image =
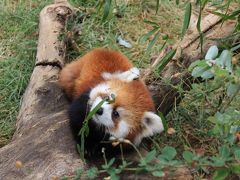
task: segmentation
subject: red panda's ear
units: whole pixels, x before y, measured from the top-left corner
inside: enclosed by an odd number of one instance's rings
[[[154,113],[152,112],[145,112],[142,121],[142,132],[137,136],[135,140],[135,144],[139,144],[143,138],[151,136],[157,133],[159,133],[163,131],[164,129],[162,121],[160,117]]]
[[[140,72],[138,68],[134,67],[126,71],[122,72],[117,72],[113,73],[105,72],[102,73],[102,76],[104,80],[109,80],[116,79],[126,82],[131,82],[131,81],[139,79],[140,75]]]

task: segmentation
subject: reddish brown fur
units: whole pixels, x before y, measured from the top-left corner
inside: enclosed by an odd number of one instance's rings
[[[118,71],[126,71],[133,67],[126,57],[120,53],[112,50],[100,49],[94,49],[88,53],[84,56],[73,62],[67,65],[61,72],[59,82],[61,86],[65,91],[70,98],[76,98],[81,95],[84,91],[89,90],[105,80],[100,76],[104,72],[108,72],[112,73]],[[125,117],[128,121],[128,123],[132,128],[130,132],[126,138],[133,141],[136,135],[142,131],[142,123],[141,123],[144,112],[149,111],[154,111],[154,104],[150,94],[143,82],[140,80],[134,80],[130,82],[126,82],[119,80],[115,79],[115,80],[106,81],[110,87],[117,95],[113,105],[115,108],[120,107],[124,108],[126,111]],[[116,120],[114,129],[112,130],[116,130],[118,126],[118,121]],[[105,94],[98,94],[98,96],[105,96]]]
[[[139,80],[134,81],[127,83],[124,82],[119,80],[114,80],[109,83],[110,87],[116,91],[117,95],[113,105],[115,108],[120,107],[124,108],[126,111],[126,119],[128,119],[128,124],[132,127],[131,131],[127,137],[126,138],[130,140],[134,139],[136,134],[138,134],[142,129],[141,123],[144,112],[149,111],[153,111],[155,110],[153,101],[149,92],[143,82]]]
[[[71,98],[75,98],[81,95],[85,91],[95,86],[100,83],[104,79],[100,76],[104,72],[109,72],[111,73],[117,71],[125,71],[133,67],[126,57],[120,53],[116,51],[104,49],[94,49],[82,57],[75,61],[67,65],[62,71],[60,75],[59,81],[60,85]]]

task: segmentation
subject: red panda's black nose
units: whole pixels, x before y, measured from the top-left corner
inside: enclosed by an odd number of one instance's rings
[[[101,109],[100,107],[96,113],[98,115],[102,115],[103,113],[103,108],[101,106]]]

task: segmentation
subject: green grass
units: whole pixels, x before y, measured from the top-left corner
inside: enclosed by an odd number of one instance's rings
[[[79,27],[79,23],[75,20],[83,16],[82,21],[80,35],[74,38],[76,42],[81,50],[79,53],[69,50],[67,55],[69,59],[74,59],[76,56],[84,54],[91,49],[97,47],[105,47],[119,50],[129,57],[130,60],[134,62],[136,66],[143,68],[147,67],[151,62],[151,56],[158,54],[164,41],[163,38],[167,36],[169,37],[169,43],[174,44],[180,35],[180,32],[182,24],[183,8],[183,4],[178,6],[173,2],[163,1],[159,9],[159,13],[155,14],[155,1],[151,0],[151,1],[142,2],[138,1],[130,2],[127,4],[123,1],[117,1],[117,5],[113,3],[106,21],[102,21],[103,14],[102,9],[99,10],[93,6],[95,1],[87,1],[91,4],[80,8],[83,12],[79,12],[76,17],[70,25],[68,29],[70,31]],[[140,40],[144,34],[148,33],[152,28],[152,26],[144,22],[144,20],[155,21],[160,25],[160,37],[150,53],[146,51],[148,44],[155,37],[153,36],[141,43]],[[115,41],[120,34],[124,39],[132,44],[132,48],[128,49],[121,46]],[[75,6],[77,7],[82,4],[79,3],[75,0]]]
[[[31,0],[19,1],[10,0],[8,1],[1,1],[0,6],[0,75],[0,102],[1,100],[0,109],[0,148],[4,145],[9,142],[14,132],[15,128],[16,117],[19,110],[21,99],[28,82],[35,63],[35,59],[37,43],[38,31],[38,15],[43,6],[50,2],[50,0],[39,1],[35,0]]]

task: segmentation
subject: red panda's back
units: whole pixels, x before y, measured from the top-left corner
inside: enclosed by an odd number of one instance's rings
[[[129,61],[127,57],[126,57],[122,54],[116,51],[105,49],[95,49],[90,52],[81,58],[80,60],[84,61],[83,70],[82,68],[81,77],[84,78],[90,78],[88,77],[92,76],[95,78],[99,78],[103,72],[108,72],[112,73],[118,71],[126,71],[132,67],[133,67],[131,63]]]
[[[103,49],[94,49],[79,59],[78,61],[82,61],[82,66],[81,71],[78,78],[76,79],[75,84],[75,95],[73,96],[79,96],[82,92],[95,86],[103,81],[102,74],[103,72],[107,72],[111,73],[120,71],[126,71],[133,67],[133,65],[129,62],[128,58],[119,52],[113,50]]]

